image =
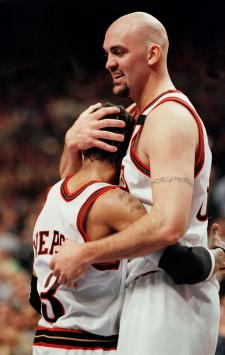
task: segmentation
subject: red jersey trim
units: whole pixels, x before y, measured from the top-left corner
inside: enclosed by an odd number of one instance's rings
[[[198,115],[194,108],[189,104],[187,103],[182,99],[175,97],[169,97],[164,99],[158,104],[152,109],[154,109],[164,102],[171,101],[177,102],[179,103],[188,109],[192,115],[193,116],[198,128],[199,142],[198,147],[196,151],[195,158],[195,169],[194,174],[195,178],[198,176],[202,169],[204,164],[205,159],[204,142],[204,137],[202,124]]]
[[[176,89],[170,89],[172,90],[168,90],[164,92],[163,92],[156,97],[149,103],[145,106],[145,108],[141,111],[140,115],[150,106],[152,105],[159,99],[163,96],[169,93],[180,93],[182,92]],[[136,116],[138,112],[137,113],[137,109],[136,105],[134,106],[133,106],[129,112],[134,118]]]
[[[68,202],[74,199],[80,195],[87,187],[95,183],[99,182],[101,181],[96,180],[92,180],[82,185],[76,190],[72,193],[70,193],[67,186],[68,182],[72,177],[73,176],[69,176],[62,182],[60,190],[61,194],[61,195],[66,202]]]
[[[89,242],[91,240],[90,239],[84,228],[84,222],[88,212],[91,206],[96,200],[98,198],[103,194],[108,191],[119,187],[115,185],[111,185],[100,188],[91,194],[81,208],[78,215],[77,220],[77,227],[83,238],[85,242]],[[97,263],[92,265],[92,266],[101,271],[110,270],[118,270],[120,262],[118,261],[114,261],[116,262],[111,262]]]
[[[172,90],[168,90],[164,92],[163,92],[160,94],[149,103],[145,106],[145,108],[141,111],[140,115],[143,114],[143,113],[148,107],[152,105],[156,102],[162,97],[167,94],[172,93],[182,93],[181,91],[174,89],[170,89]]]
[[[137,155],[134,149],[134,147],[136,140],[140,135],[143,128],[143,126],[140,126],[140,127],[136,133],[132,138],[131,144],[130,147],[130,156],[133,163],[139,171],[148,177],[150,177],[151,176],[149,167],[142,162]]]

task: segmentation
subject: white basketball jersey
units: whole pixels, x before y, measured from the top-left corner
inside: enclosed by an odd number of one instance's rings
[[[199,144],[195,159],[195,172],[194,187],[191,210],[188,228],[180,241],[182,244],[207,246],[207,226],[208,222],[207,215],[207,195],[211,165],[211,152],[208,144],[208,140],[205,128],[195,109],[187,97],[179,91],[175,90],[171,90],[162,94],[147,106],[142,115],[147,116],[153,109],[167,101],[175,101],[186,107],[190,111],[194,118],[198,127],[199,137]],[[122,174],[121,185],[125,184],[129,192],[135,197],[142,202],[148,211],[150,211],[154,202],[152,197],[151,178],[151,168],[142,163],[135,151],[134,147],[142,131],[143,125],[137,122],[127,154],[123,159],[122,168]],[[147,257],[134,259],[129,264],[129,273],[128,282],[141,274],[158,269],[156,261],[158,261],[161,254],[160,252]],[[135,109],[133,109],[133,115],[135,115]],[[150,117],[146,119],[152,119]]]
[[[46,202],[36,222],[33,234],[34,254],[34,270],[38,278],[37,288],[42,302],[42,316],[39,322],[39,327],[59,329],[63,328],[80,330],[103,336],[110,336],[118,333],[119,316],[123,299],[125,274],[126,272],[125,263],[117,261],[108,263],[102,263],[91,265],[84,277],[77,281],[77,288],[69,288],[65,285],[59,285],[55,276],[53,276],[49,267],[49,263],[55,251],[55,247],[62,244],[67,239],[73,240],[79,243],[84,243],[89,241],[89,237],[85,231],[85,221],[89,208],[98,197],[107,191],[117,187],[101,182],[91,181],[81,187],[71,194],[68,190],[67,185],[69,178],[55,184],[49,191]]]

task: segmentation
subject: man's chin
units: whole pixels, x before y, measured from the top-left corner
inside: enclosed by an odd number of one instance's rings
[[[115,85],[113,88],[113,92],[116,96],[123,97],[129,97],[129,91],[128,87],[120,88],[119,87]]]

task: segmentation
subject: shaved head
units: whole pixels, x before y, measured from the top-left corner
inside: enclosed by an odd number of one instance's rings
[[[156,18],[149,14],[144,12],[135,12],[122,16],[110,25],[105,34],[103,48],[107,57],[106,68],[111,74],[113,82],[113,90],[114,94],[122,96],[130,96],[136,103],[142,100],[143,102],[147,101],[148,91],[157,85],[153,83],[167,82],[165,86],[167,87],[172,85],[169,76],[167,68],[167,56],[169,43],[166,30],[162,24]]]
[[[168,47],[168,39],[166,30],[162,23],[153,16],[147,13],[143,12],[135,12],[123,16],[118,19],[114,22],[112,24],[108,29],[108,31],[113,29],[118,28],[119,31],[132,33],[139,38],[140,41],[145,43],[147,47],[151,43],[159,44],[163,50],[167,53]]]

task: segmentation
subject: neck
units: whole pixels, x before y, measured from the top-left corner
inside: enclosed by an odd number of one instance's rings
[[[71,181],[74,186],[77,185],[83,184],[91,180],[97,180],[103,182],[112,184],[116,184],[117,183],[116,179],[118,175],[116,167],[109,163],[105,161],[100,161],[96,160],[92,161],[90,159],[86,159],[88,160],[85,160],[82,167],[78,173],[71,179]]]
[[[140,92],[140,95],[136,94],[136,98],[132,97],[137,106],[138,113],[141,114],[146,106],[158,96],[162,93],[167,91],[170,90],[175,90],[175,87],[170,78],[168,72],[164,73],[164,75],[159,76],[158,73],[152,72],[151,75],[147,81],[144,87]]]

